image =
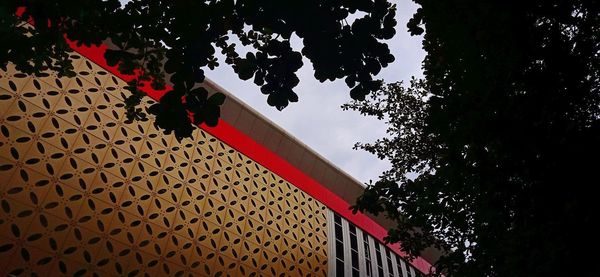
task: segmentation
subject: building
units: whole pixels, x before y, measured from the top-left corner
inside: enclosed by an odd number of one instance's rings
[[[385,245],[381,242],[390,223],[381,218],[359,214],[353,215],[347,207],[362,191],[361,185],[233,97],[229,97],[223,109],[223,121],[215,128],[197,128],[192,139],[177,140],[155,128],[152,119],[130,122],[124,119],[125,76],[107,66],[102,57],[103,48],[75,47],[71,56],[78,75],[74,78],[59,78],[52,72],[43,77],[28,76],[11,69],[0,72],[0,275],[47,276],[79,275],[92,276],[345,276],[417,276],[429,269],[429,258],[419,258],[409,263],[403,259],[397,245]],[[147,91],[156,101],[161,92]],[[215,89],[217,85],[207,82],[207,88]],[[149,99],[142,105],[149,105],[154,101]]]

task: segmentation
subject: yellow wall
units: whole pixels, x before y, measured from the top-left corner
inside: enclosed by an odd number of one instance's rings
[[[327,273],[326,218],[325,206],[225,144],[199,129],[194,132],[194,138],[179,142],[172,136],[163,134],[152,125],[153,120],[128,122],[124,119],[123,98],[127,93],[123,88],[125,83],[78,55],[73,53],[74,66],[79,73],[77,78],[57,78],[54,72],[45,77],[32,77],[17,73],[12,68],[7,72],[0,71],[0,275],[15,274],[46,276],[96,273],[100,276],[125,275],[136,271],[156,276],[173,275],[264,275],[321,276]]]

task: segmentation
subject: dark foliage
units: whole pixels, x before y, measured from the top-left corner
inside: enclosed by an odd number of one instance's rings
[[[361,99],[379,87],[380,81],[372,79],[380,70],[394,60],[384,40],[390,39],[395,33],[395,7],[386,0],[346,0],[240,1],[226,0],[182,1],[138,0],[129,2],[122,7],[118,0],[62,1],[21,0],[0,2],[0,66],[13,61],[22,72],[37,73],[49,68],[59,71],[61,75],[71,76],[75,74],[64,50],[68,49],[62,35],[83,45],[97,45],[109,39],[114,46],[104,55],[110,65],[117,65],[122,73],[144,72],[130,87],[134,95],[127,101],[128,117],[133,118],[143,117],[143,111],[135,107],[143,94],[137,91],[137,85],[146,80],[156,89],[164,88],[167,76],[174,88],[159,106],[152,108],[154,112],[172,111],[170,115],[160,115],[161,126],[181,136],[190,135],[187,126],[190,122],[216,124],[222,96],[208,99],[208,94],[193,90],[196,84],[204,80],[204,69],[220,66],[214,55],[218,49],[226,56],[225,63],[232,66],[241,79],[253,79],[267,97],[268,103],[280,110],[299,99],[293,89],[299,82],[296,72],[303,64],[302,55],[312,62],[315,72],[314,77],[322,82],[328,80],[345,79],[353,99]],[[303,47],[300,53],[289,46],[293,34],[302,39]],[[35,31],[20,23],[30,19],[37,23]],[[235,40],[251,51],[241,56]],[[26,7],[25,12],[19,17],[16,13],[18,7]],[[185,109],[197,113],[190,120]],[[190,101],[182,103],[187,97]]]
[[[600,220],[597,191],[600,147],[600,3],[596,1],[569,1],[551,0],[529,1],[447,1],[415,0],[421,6],[407,26],[414,35],[424,33],[423,47],[428,53],[423,63],[425,81],[414,81],[407,87],[394,83],[373,96],[365,103],[354,102],[345,106],[389,121],[388,138],[357,146],[392,161],[393,168],[387,172],[358,199],[355,210],[386,213],[399,224],[389,232],[389,241],[401,241],[404,249],[415,255],[427,245],[446,250],[436,267],[447,276],[598,276],[595,266],[600,238],[596,225]]]

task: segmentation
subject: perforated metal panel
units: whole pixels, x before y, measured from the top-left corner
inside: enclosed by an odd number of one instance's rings
[[[179,142],[170,135],[165,135],[153,125],[153,120],[129,122],[124,119],[123,99],[126,95],[125,83],[88,60],[73,52],[72,57],[78,76],[74,78],[58,78],[54,72],[45,77],[32,77],[17,72],[11,66],[7,72],[0,71],[0,275],[79,275],[191,275],[195,276],[286,275],[309,276],[326,275],[327,264],[326,208],[303,192],[200,129],[194,131],[193,138]]]

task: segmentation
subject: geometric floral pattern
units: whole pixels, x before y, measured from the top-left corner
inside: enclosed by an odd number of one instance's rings
[[[17,72],[9,65],[9,71],[0,71],[0,275],[47,276],[59,275],[112,276],[284,276],[325,276],[327,269],[326,207],[311,197],[240,153],[198,128],[194,131],[193,138],[179,141],[155,128],[153,119],[130,122],[124,118],[123,99],[126,95],[125,83],[76,53],[70,53],[78,76],[74,78],[59,78],[52,71],[42,77],[33,77]]]

